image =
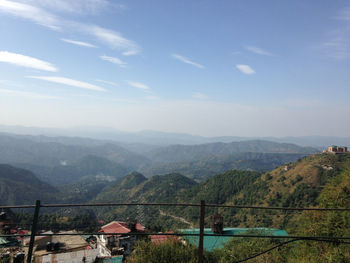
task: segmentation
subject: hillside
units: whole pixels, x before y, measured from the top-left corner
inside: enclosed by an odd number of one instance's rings
[[[257,205],[272,206],[295,207],[305,207],[318,206],[320,196],[329,184],[333,180],[341,176],[344,172],[347,173],[347,168],[350,164],[350,155],[315,154],[304,158],[297,162],[282,166],[269,172],[265,173],[252,184],[243,189],[238,195],[232,196],[232,199],[227,203],[239,205]],[[271,211],[267,212],[255,210],[250,211],[241,211],[237,213],[232,217],[225,211],[226,215],[233,222],[239,222],[239,226],[271,226],[284,228],[289,227],[292,220],[298,213],[289,213],[285,214],[278,211]]]
[[[143,200],[151,202],[158,201],[166,202],[169,201],[173,201],[176,196],[186,189],[189,189],[197,183],[194,181],[180,174],[157,175],[147,179],[142,175],[138,173],[131,173],[122,180],[107,188],[101,194],[96,197],[95,201],[103,201],[114,200],[117,202],[127,200]]]
[[[307,207],[319,205],[319,198],[330,183],[342,174],[350,164],[350,155],[315,154],[302,159],[297,162],[282,166],[269,172],[263,173],[234,170],[218,174],[199,184],[183,176],[177,174],[173,175],[155,176],[131,188],[126,189],[115,186],[105,190],[93,201],[110,201],[127,200],[137,202],[162,202],[199,203],[201,199],[209,203],[248,205],[280,206],[291,207]],[[207,209],[207,224],[211,214],[219,212],[224,215],[226,226],[257,227],[291,228],[298,213],[282,213],[278,211],[273,211],[225,209]],[[198,224],[198,208],[168,208],[161,208],[164,214],[180,216],[194,224]],[[145,216],[154,223],[160,224],[164,219],[170,226],[176,223],[173,219],[163,216],[155,209],[145,208],[143,211]],[[115,210],[118,216],[139,216],[139,212],[132,208]]]
[[[195,186],[196,182],[180,174],[171,174],[159,176],[154,176],[148,179],[138,173],[132,173],[119,182],[104,189],[92,202],[114,202],[118,203],[133,202],[157,202],[161,203],[172,202],[177,202],[177,196]],[[118,207],[105,209],[95,209],[96,213],[101,217],[110,220],[117,218],[120,220],[127,220],[131,218],[142,222],[149,227],[156,230],[164,229],[164,227],[176,226],[179,223],[170,218],[168,221],[163,219],[160,215],[160,207],[144,207],[140,206],[136,207],[132,206],[122,206]]]
[[[34,204],[36,200],[40,200],[47,203],[52,202],[57,198],[58,190],[46,183],[40,180],[31,172],[27,170],[16,168],[12,166],[5,164],[0,164],[0,204],[6,205],[27,204]]]
[[[197,181],[203,181],[218,173],[223,173],[229,170],[239,170],[258,171],[262,172],[269,171],[286,163],[294,162],[303,157],[307,154],[293,153],[265,153],[245,152],[243,153],[237,153],[228,155],[208,157],[203,157],[197,160],[162,164],[157,163],[138,169],[141,173],[148,177],[154,174],[165,174],[173,172],[180,173],[188,177]]]
[[[121,165],[117,163],[111,161],[105,158],[92,155],[86,155],[81,159],[73,162],[69,164],[62,164],[58,166],[50,167],[44,167],[29,165],[23,165],[27,168],[31,170],[37,174],[39,178],[53,185],[58,186],[73,183],[79,180],[83,177],[95,179],[99,179],[109,181],[114,181],[119,178],[123,177],[129,170]]]

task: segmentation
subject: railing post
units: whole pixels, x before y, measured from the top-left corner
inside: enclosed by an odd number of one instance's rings
[[[200,207],[200,227],[199,244],[198,257],[198,261],[199,263],[203,263],[203,251],[204,235],[204,231],[205,207],[205,201],[203,200],[201,200]]]
[[[27,257],[27,263],[31,263],[33,250],[35,238],[35,235],[37,230],[37,226],[39,214],[40,206],[40,200],[36,200],[34,215],[32,224],[30,240],[28,252]]]

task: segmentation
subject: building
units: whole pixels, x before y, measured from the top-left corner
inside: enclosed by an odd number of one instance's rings
[[[133,232],[145,232],[145,227],[139,223],[129,222],[129,223],[118,221],[113,221],[108,224],[103,226],[99,232],[107,234],[105,235],[100,235],[101,244],[110,250],[111,250],[112,255],[119,255],[117,254],[129,255],[132,251],[133,246],[136,241],[139,237],[138,236],[124,235]],[[117,232],[119,234],[113,234]]]
[[[265,228],[224,228],[222,232],[222,236],[205,236],[203,242],[203,246],[205,250],[209,251],[213,250],[217,248],[222,248],[225,243],[233,237],[224,235],[246,235],[254,233],[255,234],[263,235],[284,236],[289,236],[285,230]],[[199,236],[184,236],[184,240],[188,243],[193,245],[198,246],[199,242]],[[197,234],[201,233],[199,229],[181,229],[180,232],[188,234]],[[214,234],[211,228],[204,228],[204,234]]]
[[[158,245],[168,241],[179,242],[181,241],[181,237],[174,235],[162,235],[161,233],[157,235],[151,235],[151,242]],[[174,231],[167,231],[169,232],[165,232],[164,234],[174,234]]]
[[[34,254],[35,262],[41,263],[70,262],[88,262],[90,263],[95,262],[96,258],[110,257],[111,255],[110,251],[100,246],[99,247],[99,242],[98,237],[89,237],[86,241],[85,237],[78,234],[74,229],[73,231],[63,231],[58,233],[62,235],[42,236],[36,236],[34,243]],[[66,234],[73,234],[71,235],[64,235]]]
[[[347,147],[343,146],[339,147],[341,146],[336,146],[332,145],[334,146],[329,146],[328,148],[328,152],[331,153],[337,154],[348,153],[348,151]]]

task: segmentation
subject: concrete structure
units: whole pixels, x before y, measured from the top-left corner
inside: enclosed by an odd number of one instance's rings
[[[61,253],[57,253],[49,254],[38,257],[35,258],[35,263],[56,263],[60,262],[71,263],[76,263],[80,262],[93,263],[99,255],[99,250],[97,249],[92,249],[88,250],[82,250],[71,252]]]
[[[328,148],[328,152],[331,153],[337,154],[348,153],[348,151],[347,147],[343,146],[339,147],[341,146],[336,146],[332,145],[334,146],[329,146]]]
[[[111,251],[112,255],[117,255],[119,254],[128,255],[132,252],[132,248],[138,237],[135,236],[123,235],[128,233],[135,232],[145,232],[145,227],[138,223],[129,223],[118,221],[113,221],[108,224],[103,226],[99,232],[108,233],[112,233],[105,235],[100,235],[101,245],[107,248]],[[114,233],[120,233],[118,234],[112,234]]]
[[[98,237],[93,236],[87,238],[92,242],[87,242],[83,236],[79,235],[60,235],[56,236],[54,235],[52,236],[40,236],[35,238],[34,247],[34,254],[35,262],[43,263],[70,262],[68,263],[83,262],[95,262],[95,259],[97,258],[111,257],[110,251],[103,246],[100,241]],[[60,232],[60,234],[77,234],[75,230],[71,231]]]

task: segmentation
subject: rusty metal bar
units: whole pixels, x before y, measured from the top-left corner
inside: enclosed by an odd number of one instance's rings
[[[199,263],[203,263],[203,252],[204,234],[204,227],[205,221],[204,223],[205,217],[205,201],[203,200],[201,200],[200,207],[200,230],[199,239],[198,256],[198,261]]]
[[[31,263],[33,250],[34,246],[35,236],[37,230],[37,226],[39,214],[40,206],[40,200],[36,200],[35,209],[33,218],[33,222],[31,230],[30,242],[27,257],[27,263]]]

